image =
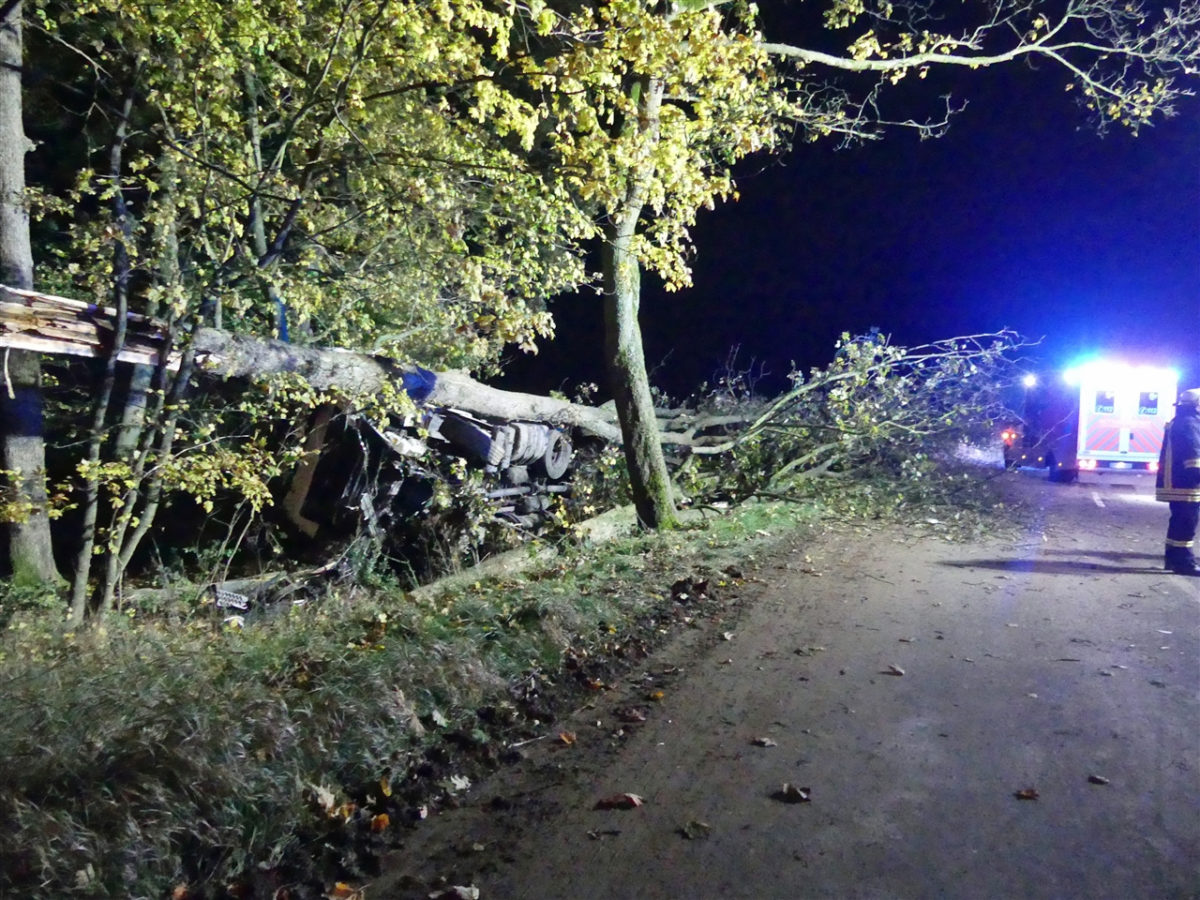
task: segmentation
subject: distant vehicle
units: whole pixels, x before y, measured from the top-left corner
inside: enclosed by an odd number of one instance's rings
[[[1061,377],[1027,387],[1023,420],[1019,426],[1008,426],[1002,435],[1007,466],[1046,467],[1051,481],[1074,481],[1080,471],[1134,470],[1155,471],[1166,423],[1172,418],[1178,383],[1178,374],[1170,369],[1097,360],[1064,372]]]

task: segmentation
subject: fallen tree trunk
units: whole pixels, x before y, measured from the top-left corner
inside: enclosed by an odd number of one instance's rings
[[[283,374],[294,374],[317,391],[333,391],[349,397],[379,395],[390,387],[402,387],[418,405],[448,408],[497,419],[533,421],[573,428],[617,444],[622,438],[614,415],[607,410],[544,396],[496,389],[455,371],[434,372],[417,365],[374,355],[343,350],[300,346],[277,340],[248,337],[210,328],[199,328],[191,338],[198,371],[225,378],[261,379]],[[46,353],[101,358],[108,356],[115,330],[115,309],[52,295],[0,286],[0,346]],[[130,314],[127,321],[128,337],[117,359],[127,362],[178,367],[177,354],[163,360],[165,327],[151,318]]]

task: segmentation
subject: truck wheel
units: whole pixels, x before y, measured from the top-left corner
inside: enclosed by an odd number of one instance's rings
[[[555,431],[549,438],[548,445],[542,458],[537,465],[549,479],[556,480],[562,477],[566,472],[572,459],[573,452],[570,442],[562,432]]]

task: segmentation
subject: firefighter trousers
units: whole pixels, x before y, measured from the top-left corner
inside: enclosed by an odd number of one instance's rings
[[[1196,542],[1197,527],[1200,522],[1200,503],[1172,501],[1169,505],[1170,511],[1166,542],[1166,559],[1168,563],[1174,561],[1189,561],[1194,559],[1193,548]]]

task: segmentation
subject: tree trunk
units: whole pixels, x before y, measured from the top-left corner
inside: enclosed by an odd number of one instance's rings
[[[227,377],[258,378],[284,373],[295,374],[317,391],[336,391],[349,397],[378,395],[402,385],[416,403],[430,407],[446,407],[498,419],[519,419],[573,427],[608,441],[620,441],[622,433],[607,414],[600,409],[545,396],[506,391],[485,385],[458,371],[435,372],[373,355],[293,345],[276,340],[265,340],[233,335],[213,329],[198,329],[192,342],[198,371]]]
[[[20,350],[4,351],[4,384],[0,392],[0,419],[3,465],[7,469],[21,474],[12,476],[17,493],[31,508],[25,521],[8,523],[8,547],[14,580],[19,583],[58,585],[61,581],[53,556],[46,493],[40,360],[37,354]],[[22,2],[6,3],[0,27],[0,280],[13,287],[30,289],[33,281],[33,263],[25,198],[24,157],[30,146],[22,128]]]
[[[658,140],[659,112],[665,86],[659,78],[645,78],[636,87],[639,112],[637,127],[646,136],[642,159],[635,162],[623,204],[611,212],[604,231],[605,242],[602,250],[606,341],[606,365],[620,423],[632,497],[639,521],[644,527],[656,529],[673,527],[677,520],[670,479],[662,449],[645,363],[638,316],[640,297],[640,270],[633,244],[654,164],[652,152]]]
[[[640,282],[638,262],[629,246],[630,234],[623,234],[623,224],[607,229],[603,255],[606,345],[606,359],[609,383],[616,405],[630,481],[631,493],[638,519],[643,527],[658,529],[675,525],[676,515],[671,484],[664,457],[646,368],[639,324],[637,320]]]

